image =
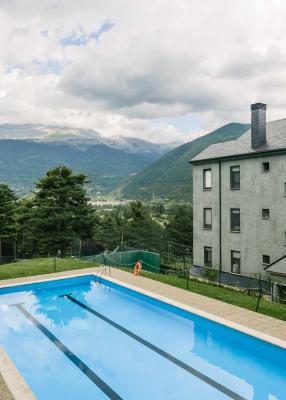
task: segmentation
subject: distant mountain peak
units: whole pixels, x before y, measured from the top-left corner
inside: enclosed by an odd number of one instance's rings
[[[73,128],[26,124],[22,125],[8,124],[1,124],[0,129],[0,182],[9,184],[19,196],[27,194],[34,187],[34,183],[51,168],[60,165],[67,165],[76,171],[85,173],[90,179],[89,189],[91,196],[108,193],[122,184],[127,177],[133,175],[165,154],[171,148],[136,138],[120,137],[113,138],[101,136],[98,132],[92,129],[79,129]]]
[[[68,144],[83,149],[93,145],[102,145],[128,152],[129,153],[157,153],[161,155],[175,147],[175,144],[160,144],[133,137],[121,136],[117,136],[105,137],[95,130],[91,129],[65,127],[63,126],[56,126],[29,124],[12,124],[4,123],[0,125],[0,139],[6,139],[29,140],[39,142]]]

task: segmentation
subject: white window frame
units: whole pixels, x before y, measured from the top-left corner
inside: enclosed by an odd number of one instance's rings
[[[241,208],[231,208],[230,211],[230,228],[231,232],[240,232],[241,230],[241,221],[240,214],[241,216],[240,209]],[[235,214],[239,214],[239,229],[234,229],[233,225],[233,221],[232,216]],[[234,212],[237,211],[239,212]]]
[[[212,170],[211,168],[207,168],[203,170],[203,189],[204,191],[208,191],[212,190]]]
[[[212,247],[210,246],[204,246],[204,266],[208,268],[212,268]],[[210,251],[211,253],[211,260],[210,264],[206,262],[206,255],[207,251]]]
[[[241,182],[240,165],[233,165],[235,166],[230,166],[230,189],[233,190],[240,190]],[[235,186],[234,183],[233,177],[235,173],[236,173],[239,172],[239,186]]]
[[[212,228],[212,208],[204,208],[203,211],[203,228],[206,229],[211,230]],[[210,219],[210,221],[208,221],[208,216]],[[208,214],[210,215],[207,215]]]
[[[232,273],[240,275],[241,273],[241,252],[236,250],[231,250],[231,271]],[[235,264],[234,261],[235,260],[239,260],[239,263]]]

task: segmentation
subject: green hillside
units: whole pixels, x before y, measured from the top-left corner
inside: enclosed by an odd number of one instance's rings
[[[106,193],[118,187],[128,176],[139,171],[160,157],[160,153],[150,152],[142,152],[138,154],[132,153],[101,144],[90,145],[81,147],[73,146],[68,143],[54,143],[36,142],[25,140],[10,140],[0,140],[0,182],[9,184],[16,192],[20,196],[28,193],[34,186],[34,182],[46,173],[48,169],[60,165],[65,165],[79,172],[82,172],[89,176],[91,194],[102,193]]]
[[[183,145],[169,152],[152,164],[134,176],[128,179],[124,184],[117,192],[119,197],[129,199],[138,199],[149,200],[153,198],[176,199],[181,200],[190,201],[192,193],[192,179],[191,168],[189,160],[210,145],[217,143],[236,139],[249,129],[249,124],[230,123],[204,136]]]

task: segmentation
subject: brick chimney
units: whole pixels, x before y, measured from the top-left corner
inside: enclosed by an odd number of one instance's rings
[[[254,149],[258,148],[266,144],[266,104],[260,103],[256,103],[251,105],[251,147]]]

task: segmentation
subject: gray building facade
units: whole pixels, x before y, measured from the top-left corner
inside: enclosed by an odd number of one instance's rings
[[[193,264],[197,266],[213,268],[236,275],[243,275],[267,279],[272,275],[277,275],[282,281],[286,279],[286,214],[286,119],[266,123],[266,104],[258,103],[251,106],[251,129],[236,140],[228,142],[212,145],[199,154],[191,161],[193,168],[193,203],[194,225]]]

